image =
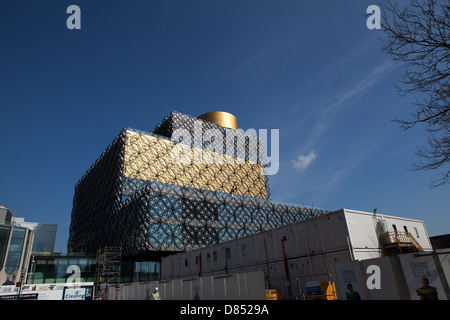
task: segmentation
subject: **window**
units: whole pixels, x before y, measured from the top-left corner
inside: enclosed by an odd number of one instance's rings
[[[188,267],[188,260],[189,259],[185,258],[185,267]]]
[[[416,236],[416,238],[419,238],[419,235],[418,230],[415,226],[414,228]]]
[[[227,259],[231,259],[231,248],[226,248],[226,253]]]
[[[40,252],[44,252],[44,244],[42,243],[37,243],[37,251]]]
[[[217,261],[217,253],[215,250],[213,253],[213,260],[216,261]]]
[[[5,260],[7,249],[9,238],[10,232],[10,228],[8,227],[0,227],[0,270],[3,269],[3,265]]]
[[[7,274],[11,274],[19,268],[20,264],[20,260],[22,255],[23,245],[25,240],[25,236],[26,230],[22,228],[13,228],[9,246],[9,249],[5,265],[5,271]]]
[[[210,263],[211,261],[211,257],[210,253],[207,253],[207,263]]]
[[[404,230],[407,234],[408,233],[408,229],[407,226],[404,226]]]
[[[397,228],[395,224],[392,225],[392,226],[395,232],[397,232]]]
[[[247,251],[246,244],[243,244],[241,248],[242,250],[242,256],[247,256]]]

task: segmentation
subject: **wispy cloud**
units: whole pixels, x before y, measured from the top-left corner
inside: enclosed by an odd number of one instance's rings
[[[366,93],[395,68],[390,59],[386,59],[371,69],[365,76],[350,83],[345,87],[340,92],[329,99],[325,100],[320,109],[319,115],[307,140],[302,149],[307,150],[316,149],[319,142],[324,136],[328,134],[332,127],[338,120],[338,116],[342,111],[352,107],[356,98],[360,95]],[[338,185],[349,176],[359,167],[379,142],[372,141],[364,146],[364,150],[360,149],[349,159],[342,163],[321,183],[317,185],[318,190],[326,191]],[[309,165],[308,160],[311,162],[315,159],[315,153],[308,157],[302,158],[305,169]],[[302,167],[301,161],[296,161],[297,167],[293,167],[297,169]]]
[[[288,130],[283,130],[283,134],[293,137],[305,137],[298,145],[295,159],[289,160],[289,164],[285,162],[285,167],[289,166],[293,170],[302,172],[311,171],[311,179],[306,190],[301,186],[297,188],[292,188],[296,181],[289,177],[293,172],[289,170],[283,171],[285,175],[279,188],[284,190],[279,195],[280,200],[294,198],[300,193],[314,195],[314,199],[327,199],[327,194],[333,190],[360,168],[380,145],[382,137],[378,139],[371,139],[361,146],[347,154],[344,158],[336,158],[331,166],[321,167],[319,175],[306,168],[310,168],[317,160],[322,143],[328,143],[329,137],[334,125],[338,123],[343,112],[357,106],[358,98],[367,93],[394,70],[398,67],[390,59],[386,59],[373,66],[362,76],[355,78],[343,85],[341,89],[322,97],[314,103],[314,107],[307,116],[303,116],[301,120],[290,126]],[[297,133],[302,127],[308,127],[310,131]]]
[[[329,131],[332,125],[336,123],[336,118],[344,111],[352,107],[359,97],[366,93],[385,77],[400,65],[395,63],[389,58],[387,58],[375,65],[364,74],[346,83],[332,93],[322,95],[316,99],[301,103],[313,106],[303,113],[299,120],[297,117],[292,124],[281,133],[285,136],[295,136],[295,132],[306,126],[313,126],[308,132],[307,138],[303,140],[302,150],[309,150],[317,148],[317,144]],[[323,78],[328,74],[333,74],[340,64],[335,63],[318,72]],[[349,62],[344,58],[343,65]]]
[[[241,62],[232,69],[229,73],[226,79],[228,80],[233,77],[237,75],[246,69],[252,66],[257,65],[274,57],[278,57],[287,51],[300,42],[303,37],[307,34],[305,31],[298,33],[285,35],[282,37],[278,34],[272,35],[271,40],[263,44],[262,47],[256,50],[249,56],[243,58]]]
[[[300,171],[304,171],[305,170],[313,163],[317,156],[317,154],[314,150],[309,153],[310,154],[304,155],[299,155],[297,159],[297,160],[292,161],[292,164],[295,169]]]
[[[355,99],[359,96],[367,92],[373,87],[385,76],[394,70],[396,67],[390,59],[386,59],[374,67],[361,78],[355,80],[348,84],[336,94],[327,98],[322,101],[315,107],[317,119],[312,129],[304,147],[305,150],[315,148],[319,140],[328,132],[330,127],[334,122],[335,117],[341,113],[344,110],[351,107]]]
[[[360,150],[359,154],[355,152],[347,159],[344,161],[340,161],[325,171],[325,175],[316,178],[315,185],[309,190],[314,192],[318,199],[325,199],[327,193],[328,193],[340,185],[342,181],[346,179],[354,173],[368,158],[372,152],[371,147],[367,146],[364,150]]]

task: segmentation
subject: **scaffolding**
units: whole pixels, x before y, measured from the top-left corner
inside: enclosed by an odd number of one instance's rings
[[[96,291],[95,298],[102,300],[106,299],[106,294],[108,285],[113,284],[120,284],[121,256],[121,247],[104,247],[103,250],[98,249],[97,254],[97,266],[95,278],[95,283]]]

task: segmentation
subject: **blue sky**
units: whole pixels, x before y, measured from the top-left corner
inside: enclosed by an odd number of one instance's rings
[[[412,109],[413,97],[400,97],[394,86],[405,69],[381,51],[381,31],[367,29],[365,13],[367,6],[381,2],[357,0],[299,0],[293,1],[207,0],[58,1],[2,0],[0,6],[0,202],[28,221],[59,224],[55,251],[66,251],[75,184],[124,126],[150,131],[172,110],[195,116],[211,111],[220,110],[234,113],[241,129],[280,129],[280,171],[269,178],[272,200],[315,206],[331,210],[342,208],[370,211],[377,206],[379,213],[424,220],[430,236],[450,233],[450,185],[430,189],[430,181],[436,177],[434,172],[412,172],[406,168],[419,159],[414,154],[415,147],[425,143],[426,135],[420,126],[404,133],[391,119],[407,116]],[[81,8],[81,30],[68,30],[66,8],[74,3]]]

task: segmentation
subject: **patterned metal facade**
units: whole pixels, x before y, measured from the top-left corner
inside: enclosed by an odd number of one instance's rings
[[[123,256],[157,259],[166,254],[188,250],[241,237],[253,233],[307,219],[327,212],[323,210],[271,202],[267,177],[264,173],[264,150],[260,140],[236,130],[222,127],[173,111],[150,133],[125,128],[76,184],[69,237],[68,250],[75,252],[94,252],[106,246],[121,247]],[[186,157],[180,162],[176,156],[180,150]],[[180,132],[184,133],[183,137],[176,136]]]

